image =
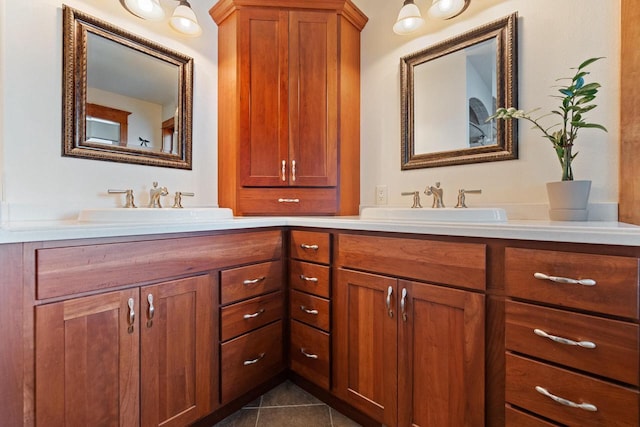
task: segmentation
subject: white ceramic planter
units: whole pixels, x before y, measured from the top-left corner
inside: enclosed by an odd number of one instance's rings
[[[587,207],[591,184],[590,180],[577,180],[572,181],[563,181],[546,183],[549,202],[549,216],[552,221],[586,221],[588,218],[588,211]]]

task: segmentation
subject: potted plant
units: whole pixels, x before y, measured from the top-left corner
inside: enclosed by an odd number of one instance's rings
[[[567,84],[558,88],[560,95],[555,95],[560,101],[559,108],[534,119],[531,114],[539,109],[528,112],[511,107],[507,108],[499,108],[487,121],[494,119],[522,119],[531,122],[534,128],[540,130],[545,138],[551,142],[561,166],[562,170],[562,180],[558,182],[547,183],[550,206],[550,219],[555,220],[587,220],[587,203],[591,184],[588,180],[574,181],[572,163],[578,153],[573,151],[577,138],[578,130],[585,128],[593,128],[608,131],[605,127],[599,124],[590,123],[585,120],[584,114],[592,110],[597,106],[593,103],[601,85],[595,82],[586,83],[585,78],[589,73],[584,68],[603,57],[594,57],[586,60],[577,67],[574,76],[557,80],[568,80]],[[560,121],[547,127],[540,124],[540,120],[549,116],[558,116]]]

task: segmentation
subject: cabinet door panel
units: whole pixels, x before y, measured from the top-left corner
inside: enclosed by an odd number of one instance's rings
[[[209,276],[198,276],[141,288],[142,309],[141,324],[141,375],[142,395],[141,416],[142,426],[182,426],[194,421],[210,412],[212,405],[212,382],[213,338],[213,279]],[[150,294],[153,299],[153,316],[151,312]]]
[[[287,63],[288,35],[287,11],[260,9],[244,10],[240,13],[240,54],[240,106],[241,123],[240,132],[241,154],[240,158],[241,182],[242,186],[281,186],[288,185],[288,100],[287,95],[288,73]]]
[[[335,307],[337,318],[335,325],[337,343],[334,349],[336,393],[343,399],[376,420],[390,426],[396,425],[397,409],[397,366],[396,299],[396,279],[339,269],[338,282],[334,289]],[[387,308],[387,295],[391,287],[392,293],[389,299],[391,311]]]
[[[138,289],[74,299],[36,307],[36,425],[49,426],[139,426],[138,374],[139,356],[138,350],[139,336],[138,320],[134,318],[133,326],[129,327],[129,299],[133,300],[133,312],[138,315]]]
[[[484,425],[484,295],[413,282],[399,281],[399,310],[398,317],[399,327],[399,426],[430,426],[443,425],[472,426]],[[407,290],[403,308],[402,295]]]
[[[312,12],[293,12],[289,12],[289,88],[290,128],[290,159],[292,168],[295,160],[295,172],[291,170],[289,184],[303,186],[335,186],[337,182],[337,71],[337,17],[336,13]]]

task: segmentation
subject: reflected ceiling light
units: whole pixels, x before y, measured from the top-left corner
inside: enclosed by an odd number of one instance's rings
[[[393,27],[393,31],[397,34],[402,35],[408,34],[415,31],[423,25],[425,21],[421,16],[419,9],[414,3],[414,0],[404,0],[404,4],[400,11],[396,22]]]
[[[198,36],[202,33],[202,29],[198,23],[196,16],[189,3],[187,0],[179,0],[179,4],[176,8],[169,22],[171,27],[181,33],[190,36]]]
[[[455,17],[462,13],[468,6],[471,0],[433,0],[432,4],[428,11],[428,14],[431,18],[447,20]]]
[[[159,0],[124,0],[124,4],[129,11],[135,15],[141,18],[155,21],[163,19],[165,15],[163,8],[159,5]]]

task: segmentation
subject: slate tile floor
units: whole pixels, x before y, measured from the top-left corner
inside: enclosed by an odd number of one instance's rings
[[[335,410],[289,381],[288,380],[215,425],[214,427],[359,427],[360,425]]]

